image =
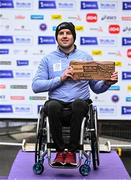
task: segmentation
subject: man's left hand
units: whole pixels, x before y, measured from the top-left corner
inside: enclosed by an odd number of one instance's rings
[[[114,84],[118,82],[118,72],[114,72],[113,74],[112,72],[111,79],[110,80],[106,80],[105,83],[105,84],[110,85]]]

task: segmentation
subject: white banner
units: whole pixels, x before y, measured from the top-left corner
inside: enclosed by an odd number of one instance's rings
[[[31,87],[32,79],[37,69],[37,67],[42,57],[47,54],[56,49],[57,44],[54,37],[56,26],[63,21],[73,22],[75,26],[77,35],[76,42],[77,47],[87,52],[93,56],[94,60],[103,61],[115,61],[116,69],[119,74],[119,79],[118,83],[112,86],[107,92],[98,95],[91,93],[92,99],[98,110],[98,115],[100,119],[125,120],[131,120],[131,1],[127,0],[101,0],[97,1],[93,0],[88,1],[86,0],[0,0],[0,118],[18,118],[36,119],[39,108],[48,98],[47,93],[33,94]]]

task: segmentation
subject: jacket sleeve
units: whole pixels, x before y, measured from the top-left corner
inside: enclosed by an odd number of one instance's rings
[[[62,82],[61,83],[60,77],[56,77],[51,79],[49,79],[48,70],[47,59],[45,58],[43,59],[42,59],[38,67],[38,69],[33,79],[32,84],[32,90],[36,93],[44,92],[53,90],[54,89],[60,86]]]
[[[89,83],[90,87],[93,92],[97,94],[102,93],[108,90],[111,85],[109,85],[105,84],[105,81],[101,80],[90,80]]]

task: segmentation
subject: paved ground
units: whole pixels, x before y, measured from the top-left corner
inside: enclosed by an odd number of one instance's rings
[[[21,146],[17,146],[13,146],[16,144],[8,145],[2,145],[6,142],[11,143],[18,143],[20,145],[19,143],[23,143],[22,142],[23,138],[24,140],[25,138],[27,143],[31,143],[35,142],[35,137],[36,127],[35,123],[27,124],[23,123],[23,125],[21,124],[20,126],[14,127],[13,126],[9,128],[9,127],[3,125],[3,128],[2,125],[3,124],[0,124],[2,128],[1,127],[0,130],[0,179],[5,180],[3,179],[7,179],[10,169],[19,149],[21,149]],[[124,148],[123,148],[121,156],[120,156],[130,176],[131,176],[131,148],[130,146],[130,149]],[[100,137],[100,144],[105,144],[108,140],[113,145],[118,144],[127,145],[131,146],[131,141],[130,142],[122,139],[118,139],[111,137]]]

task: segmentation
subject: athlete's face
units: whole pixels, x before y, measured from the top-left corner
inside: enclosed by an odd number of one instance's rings
[[[64,49],[68,49],[68,48],[72,47],[72,46],[74,43],[74,39],[72,34],[70,30],[68,29],[63,29],[59,31],[58,34],[57,39],[58,45]]]

